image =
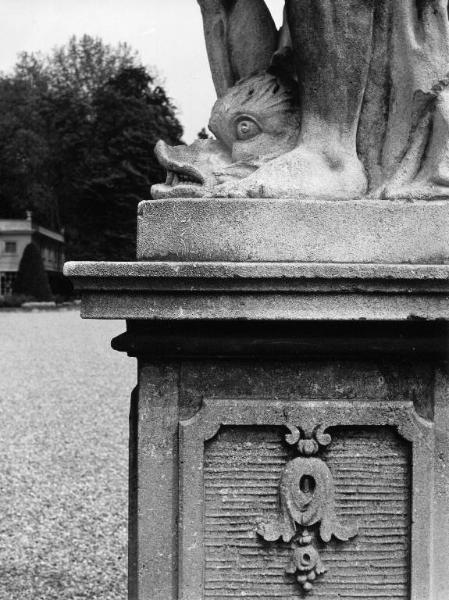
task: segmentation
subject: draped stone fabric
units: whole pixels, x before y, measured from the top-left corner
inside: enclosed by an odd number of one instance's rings
[[[410,150],[414,158],[407,166],[408,173],[402,173],[403,178],[412,178],[420,168],[432,127],[432,120],[428,117],[433,110],[438,95],[446,88],[449,69],[449,25],[447,0],[379,0],[374,9],[374,24],[370,67],[358,131],[358,147],[368,174],[370,188],[376,188],[385,180],[394,177]]]

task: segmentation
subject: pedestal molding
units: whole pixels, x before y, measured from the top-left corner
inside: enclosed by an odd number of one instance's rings
[[[112,263],[99,262],[95,263],[67,263],[64,273],[71,278],[82,295],[82,317],[89,318],[171,320],[311,320],[383,320],[388,321],[416,319],[436,320],[449,318],[449,265],[306,264],[302,263],[162,263],[156,262]]]

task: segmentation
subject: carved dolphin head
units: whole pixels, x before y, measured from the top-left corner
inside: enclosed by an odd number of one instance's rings
[[[213,108],[209,125],[210,130],[216,136],[216,140],[198,140],[189,146],[179,146],[171,147],[161,140],[156,146],[155,152],[159,161],[167,170],[166,182],[152,187],[153,198],[180,197],[200,197],[206,195],[213,195],[213,188],[218,185],[247,177],[264,163],[293,149],[298,139],[300,126],[298,112],[293,93],[272,74],[262,73],[241,80],[222,97],[218,99]]]

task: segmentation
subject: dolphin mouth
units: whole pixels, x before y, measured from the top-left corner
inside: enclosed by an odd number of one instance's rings
[[[180,185],[186,184],[193,185],[198,185],[200,186],[204,184],[204,179],[198,174],[191,172],[194,170],[192,167],[186,168],[181,167],[183,166],[176,166],[176,168],[167,168],[167,175],[166,180],[164,185],[174,187]]]
[[[196,197],[200,197],[203,195],[204,185],[198,178],[194,178],[190,172],[186,173],[186,171],[167,169],[167,177],[165,183],[156,184],[151,187],[151,193],[154,200],[169,198]]]
[[[155,154],[160,164],[166,169],[167,173],[165,184],[158,184],[170,188],[174,188],[180,186],[204,186],[205,179],[201,172],[192,164],[191,164],[183,157],[176,156],[178,149],[168,146],[164,141],[159,141],[155,148]]]

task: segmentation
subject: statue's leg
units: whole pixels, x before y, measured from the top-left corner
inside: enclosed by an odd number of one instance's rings
[[[328,146],[355,155],[356,136],[362,101],[368,75],[372,38],[374,4],[373,0],[287,0],[286,4],[288,21],[291,33],[297,72],[301,87],[302,103],[302,131],[300,143]]]

